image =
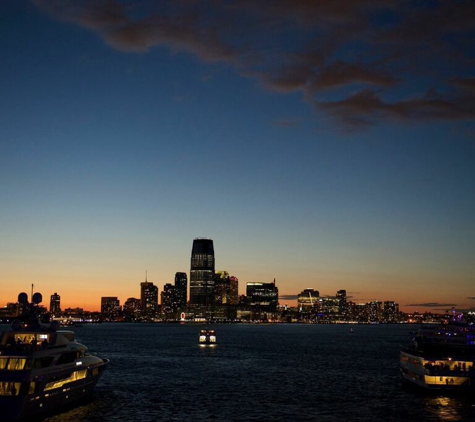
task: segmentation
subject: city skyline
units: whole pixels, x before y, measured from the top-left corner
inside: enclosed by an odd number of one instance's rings
[[[175,272],[189,273],[191,240],[204,235],[215,242],[216,267],[239,278],[239,294],[247,283],[277,280],[281,302],[290,304],[305,287],[332,293],[345,288],[350,299],[358,302],[395,300],[403,311],[442,311],[453,306],[466,310],[475,308],[475,91],[474,2],[345,0],[335,3],[325,1],[225,2],[5,0],[2,4],[1,76],[4,88],[0,100],[0,307],[34,284],[42,294],[58,293],[70,307],[98,308],[101,296],[133,297],[147,269],[149,280],[159,286],[173,282]]]

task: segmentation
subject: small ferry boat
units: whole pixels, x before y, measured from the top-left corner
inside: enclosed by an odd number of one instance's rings
[[[407,347],[402,347],[400,353],[400,369],[403,380],[415,385],[428,389],[443,390],[475,390],[475,328],[472,324],[464,323],[461,318],[455,317],[446,323],[438,325],[421,327],[417,332],[413,334],[411,344]]]
[[[200,331],[199,342],[201,344],[215,344],[216,342],[216,335],[215,330],[205,329],[204,329]]]
[[[31,304],[26,293],[20,293],[18,300],[23,309],[22,319],[12,321],[11,328],[1,333],[0,340],[0,421],[11,421],[34,417],[40,414],[64,406],[68,406],[90,395],[109,361],[89,354],[86,347],[76,341],[74,331],[58,330],[59,325],[56,321],[47,326],[40,325],[36,313],[37,306],[42,300],[41,293],[34,293]]]

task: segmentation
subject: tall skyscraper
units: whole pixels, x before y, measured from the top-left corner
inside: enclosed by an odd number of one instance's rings
[[[193,242],[191,258],[190,279],[190,304],[195,305],[211,305],[213,302],[215,265],[215,258],[214,253],[213,240],[208,238],[196,238]]]
[[[53,314],[58,314],[61,312],[60,303],[60,295],[59,295],[55,292],[50,298],[50,313]]]
[[[229,295],[229,299],[228,303],[231,305],[238,305],[239,301],[238,288],[238,278],[234,276],[230,276],[230,284]]]
[[[345,292],[347,291],[342,289],[337,291],[336,298],[338,299],[339,303],[339,313],[341,318],[347,318],[348,314],[347,293]]]
[[[188,282],[187,278],[187,274],[182,272],[177,272],[175,275],[175,286],[179,293],[179,307],[183,309],[186,305],[187,301],[187,286]]]
[[[155,313],[158,307],[158,287],[153,284],[153,283],[146,281],[141,283],[141,303],[142,311],[144,315],[150,317],[155,316]]]
[[[214,299],[215,304],[223,305],[228,304],[228,300],[229,280],[229,273],[226,271],[215,271],[215,276]]]
[[[179,307],[180,292],[178,291],[177,287],[173,285],[168,283],[163,288],[161,295],[161,306],[162,314],[165,314],[166,317],[168,317],[172,314],[176,313]]]

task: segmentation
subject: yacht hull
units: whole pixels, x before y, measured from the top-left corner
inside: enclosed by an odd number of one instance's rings
[[[16,421],[34,417],[46,413],[51,412],[78,404],[92,395],[95,386],[100,378],[104,369],[108,362],[106,361],[99,369],[96,375],[91,375],[83,379],[78,380],[53,390],[43,391],[36,394],[31,394],[24,396],[0,396],[0,409],[2,409],[0,416],[0,421]]]

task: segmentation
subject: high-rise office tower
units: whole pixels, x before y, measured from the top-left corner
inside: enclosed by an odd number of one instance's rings
[[[215,269],[215,262],[213,240],[208,238],[195,238],[193,244],[191,257],[190,280],[190,304],[195,305],[209,305],[213,304],[214,283]]]
[[[239,301],[238,288],[238,278],[234,276],[230,276],[230,280],[229,297],[228,303],[231,305],[238,305]]]
[[[340,317],[345,318],[348,316],[348,310],[347,297],[346,290],[337,290],[336,297],[339,302],[339,311]]]
[[[54,293],[50,298],[50,313],[53,314],[58,314],[61,312],[60,303],[60,295],[59,295],[56,293]]]
[[[145,316],[154,316],[158,306],[158,287],[152,283],[147,281],[141,283],[141,303],[142,311]]]
[[[178,310],[179,306],[180,294],[176,286],[168,283],[163,288],[161,295],[161,301],[162,313],[166,314],[166,315],[174,313]]]
[[[251,307],[259,308],[261,310],[272,311],[276,311],[278,304],[278,289],[275,284],[275,279],[273,283],[246,283],[246,294],[248,298]]]
[[[215,271],[215,275],[214,298],[214,303],[221,305],[228,304],[229,279],[229,273],[226,271]]]
[[[187,301],[187,274],[182,272],[177,272],[175,275],[175,286],[178,292],[179,296],[179,307],[183,309],[186,305]]]

